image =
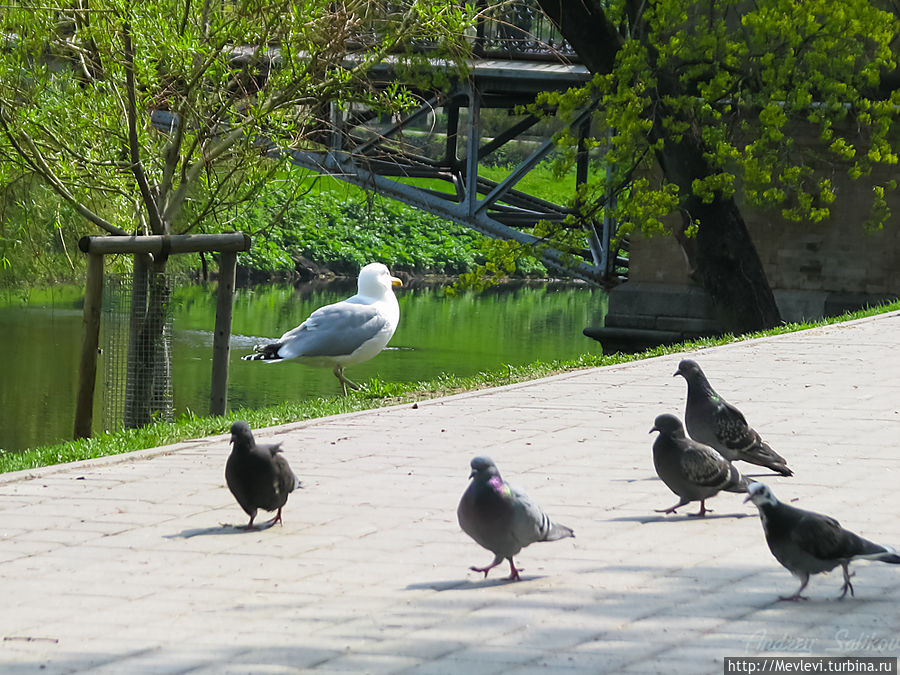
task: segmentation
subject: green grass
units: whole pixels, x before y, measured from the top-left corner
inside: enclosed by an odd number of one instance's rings
[[[810,323],[785,324],[770,330],[739,336],[727,335],[653,348],[637,354],[586,355],[570,360],[544,362],[538,361],[522,366],[506,366],[467,377],[461,377],[445,374],[426,382],[385,382],[378,379],[369,380],[363,389],[346,397],[320,398],[301,403],[290,403],[254,410],[235,410],[223,417],[208,417],[186,416],[172,423],[157,423],[141,429],[120,431],[86,439],[30,449],[20,453],[0,452],[0,473],[31,469],[61,463],[134,451],[227,432],[234,420],[243,419],[255,428],[416,401],[457,393],[530,380],[549,375],[591,367],[604,366],[633,361],[699,348],[731,343],[759,337],[777,335],[900,310],[900,300],[890,303]]]

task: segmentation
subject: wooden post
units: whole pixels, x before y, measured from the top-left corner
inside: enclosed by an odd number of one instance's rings
[[[102,254],[89,254],[88,261],[86,289],[83,312],[84,337],[80,363],[80,375],[75,417],[74,438],[87,438],[92,435],[93,407],[99,344],[100,318],[102,303],[104,263]]]
[[[236,272],[236,251],[221,252],[217,296],[217,303],[215,327],[213,342],[213,355],[210,406],[210,415],[224,415],[227,404],[227,392],[233,300]]]
[[[83,237],[79,242],[80,250],[89,255],[88,279],[86,284],[85,317],[85,341],[82,355],[81,380],[76,415],[75,437],[91,436],[93,394],[94,388],[102,295],[103,255],[118,253],[135,255],[135,281],[140,284],[147,272],[150,256],[210,251],[222,252],[214,343],[211,401],[211,414],[224,414],[227,402],[227,386],[232,314],[232,304],[235,281],[237,252],[250,250],[251,241],[248,236],[237,232],[201,235],[93,236]],[[130,389],[132,377],[126,385],[126,421],[134,410],[140,395]],[[129,364],[134,355],[136,323],[132,320],[129,344]],[[143,310],[132,305],[132,313]]]

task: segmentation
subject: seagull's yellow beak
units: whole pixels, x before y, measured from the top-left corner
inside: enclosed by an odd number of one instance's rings
[[[403,285],[401,279],[392,276],[390,277],[391,281],[391,285],[394,286],[398,286],[398,287]]]

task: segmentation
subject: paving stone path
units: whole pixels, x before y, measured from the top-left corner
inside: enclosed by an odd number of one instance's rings
[[[686,383],[673,375],[681,353],[629,364],[588,370],[447,398],[257,430],[261,442],[282,441],[285,454],[304,483],[284,509],[284,524],[262,531],[239,531],[247,519],[223,484],[228,447],[227,434],[110,458],[0,476],[0,670],[4,673],[341,673],[686,673],[722,673],[724,656],[900,656],[900,566],[856,562],[855,596],[839,602],[840,573],[812,577],[806,603],[777,602],[777,595],[793,592],[799,583],[770,556],[755,508],[729,492],[710,500],[707,518],[655,514],[675,500],[653,471],[649,430],[658,412],[683,413]],[[719,392],[738,407],[795,471],[795,478],[764,477],[782,500],[835,516],[847,527],[875,541],[900,546],[900,312],[880,317],[692,352]],[[491,455],[507,480],[523,487],[556,519],[574,528],[577,538],[532,545],[517,556],[524,580],[504,582],[505,564],[485,579],[467,567],[487,564],[492,556],[460,532],[454,513],[475,454]]]

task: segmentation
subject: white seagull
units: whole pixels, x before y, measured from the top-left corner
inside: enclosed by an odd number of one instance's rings
[[[241,360],[259,360],[274,363],[296,358],[306,365],[317,367],[329,367],[341,383],[344,395],[347,395],[347,387],[357,390],[360,386],[345,377],[343,371],[346,366],[357,364],[373,358],[386,346],[397,328],[400,314],[399,305],[392,287],[402,285],[401,280],[391,275],[387,267],[381,263],[370,263],[362,268],[359,274],[357,294],[345,300],[318,308],[300,325],[282,335],[277,341],[256,345],[254,354],[243,356]]]

